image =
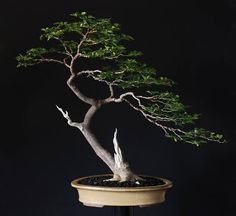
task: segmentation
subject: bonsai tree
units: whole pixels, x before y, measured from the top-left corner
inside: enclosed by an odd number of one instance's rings
[[[40,39],[47,42],[54,41],[54,43],[48,43],[48,46],[35,48],[30,49],[23,54],[17,55],[18,67],[26,67],[42,63],[56,63],[61,65],[65,68],[68,75],[67,85],[76,96],[83,102],[89,105],[89,107],[82,122],[76,122],[72,121],[67,111],[57,106],[57,108],[62,114],[70,126],[78,128],[84,136],[97,155],[110,169],[114,175],[111,180],[124,181],[136,181],[142,179],[134,173],[133,173],[128,163],[124,160],[117,141],[117,130],[115,131],[113,140],[115,152],[114,156],[103,147],[90,127],[91,122],[94,116],[101,107],[110,103],[125,103],[138,112],[148,121],[162,130],[165,136],[177,142],[179,141],[184,142],[198,146],[211,141],[222,143],[224,140],[221,134],[209,131],[203,128],[198,128],[194,127],[196,121],[200,116],[197,114],[191,114],[186,111],[186,107],[181,101],[178,95],[174,94],[171,88],[176,82],[166,77],[159,76],[155,69],[149,66],[141,61],[141,52],[134,50],[128,50],[127,42],[134,40],[131,36],[121,33],[119,24],[110,22],[112,20],[105,18],[96,18],[84,12],[71,13],[72,21],[68,22],[56,22],[50,27],[43,28]],[[80,90],[79,77],[83,77],[90,78],[107,86],[108,97],[97,99],[90,96]],[[78,70],[83,59],[89,59],[93,61],[99,61],[96,67],[92,68],[89,64],[86,69]]]

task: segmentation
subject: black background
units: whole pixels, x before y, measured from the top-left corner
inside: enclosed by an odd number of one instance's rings
[[[15,56],[26,49],[41,45],[38,39],[41,28],[57,21],[66,20],[68,14],[77,11],[86,11],[95,16],[111,17],[113,21],[121,24],[123,32],[130,34],[136,39],[132,46],[145,53],[145,61],[163,74],[176,80],[178,84],[174,90],[182,96],[183,102],[191,106],[190,110],[204,115],[198,125],[224,134],[228,142],[227,144],[210,143],[199,148],[186,144],[173,142],[165,138],[162,131],[146,122],[139,114],[124,105],[109,105],[100,110],[94,120],[93,128],[105,147],[112,151],[112,136],[116,126],[118,130],[118,139],[135,173],[160,176],[170,179],[174,182],[174,187],[167,192],[167,201],[161,205],[148,208],[135,208],[135,215],[192,216],[236,216],[235,204],[236,182],[236,148],[235,144],[236,120],[236,87],[234,78],[236,63],[236,3],[232,0],[219,1],[207,0],[194,0],[130,1],[81,0],[61,1],[22,1],[1,2],[0,26],[1,30],[0,37],[1,128],[0,161],[0,215],[9,216],[38,216],[111,215],[111,208],[107,207],[101,209],[85,207],[77,201],[77,193],[69,184],[76,177],[110,172],[108,168],[97,158],[79,131],[67,125],[59,112],[55,109],[55,103],[68,110],[73,120],[80,120],[87,107],[80,103],[65,84],[69,74],[59,65],[42,65],[24,69],[16,69]],[[90,83],[82,83],[82,90],[91,93],[96,92],[102,95],[104,90],[100,91]]]

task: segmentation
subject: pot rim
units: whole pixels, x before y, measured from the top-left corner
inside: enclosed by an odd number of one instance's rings
[[[153,186],[134,187],[112,187],[100,186],[86,185],[78,183],[79,181],[87,178],[103,176],[114,176],[111,174],[98,174],[100,175],[95,175],[87,176],[79,178],[76,179],[71,182],[71,186],[78,189],[83,189],[99,191],[103,190],[104,191],[115,191],[124,192],[131,191],[129,192],[142,191],[149,191],[160,190],[164,190],[173,186],[173,184],[170,180],[163,178],[154,176],[144,175],[138,175],[140,176],[156,178],[162,180],[166,184]]]

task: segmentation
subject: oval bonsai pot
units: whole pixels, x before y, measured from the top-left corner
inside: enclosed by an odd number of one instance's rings
[[[126,187],[115,187],[87,185],[80,182],[90,178],[97,177],[111,177],[113,176],[108,174],[106,175],[97,175],[84,177],[76,179],[71,182],[72,187],[76,188],[78,192],[79,196],[79,201],[83,203],[84,205],[89,206],[95,207],[112,206],[138,206],[143,207],[157,204],[161,203],[165,201],[165,195],[168,188],[172,187],[172,182],[166,179],[152,176],[141,176],[144,177],[149,177],[161,180],[164,184],[153,186]]]

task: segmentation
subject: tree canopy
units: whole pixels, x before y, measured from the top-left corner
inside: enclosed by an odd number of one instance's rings
[[[84,12],[77,12],[70,15],[72,21],[64,22],[57,22],[49,27],[43,28],[40,38],[45,43],[45,47],[39,47],[30,49],[24,53],[17,55],[18,67],[26,67],[45,62],[59,63],[67,68],[71,75],[78,77],[82,75],[92,78],[97,81],[105,83],[109,87],[110,93],[109,98],[111,102],[124,102],[143,115],[145,119],[159,127],[164,131],[165,136],[176,141],[181,141],[193,144],[198,146],[209,141],[221,142],[225,142],[223,135],[200,128],[196,128],[195,124],[199,117],[199,114],[191,114],[187,112],[187,108],[181,101],[180,97],[173,92],[174,81],[166,77],[160,76],[156,70],[143,62],[140,58],[142,52],[135,50],[128,50],[127,43],[135,39],[130,36],[122,33],[120,25],[111,21],[111,19],[105,18],[96,18]],[[75,63],[84,58],[85,59],[98,59],[104,62],[99,68],[77,71],[75,69]],[[114,94],[114,88],[118,88],[122,90],[120,95]],[[57,43],[49,43],[53,41]]]

